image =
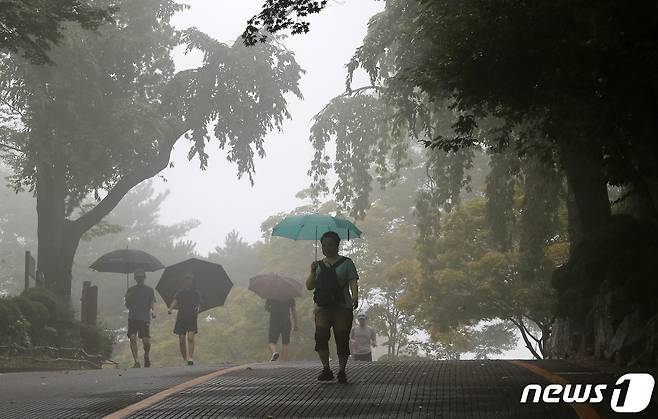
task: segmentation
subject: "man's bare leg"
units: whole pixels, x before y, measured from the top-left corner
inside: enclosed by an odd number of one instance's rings
[[[138,357],[138,353],[137,336],[135,335],[131,335],[130,337],[129,335],[130,347],[131,351],[134,361],[134,366],[140,365],[139,364]]]
[[[142,340],[144,352],[144,367],[150,367],[150,356],[151,342],[149,337],[143,337]]]
[[[187,331],[187,358],[188,362],[193,361],[194,347],[194,341],[195,333],[191,331]]]
[[[181,334],[180,336],[179,334],[179,349],[184,361],[187,361],[187,351],[186,340],[186,336],[185,334]]]
[[[282,357],[282,361],[286,361],[288,360],[289,350],[289,345],[287,344],[283,344],[282,347],[282,351],[281,355]]]

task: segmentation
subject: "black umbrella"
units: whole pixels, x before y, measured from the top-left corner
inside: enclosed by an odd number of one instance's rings
[[[200,311],[206,310],[223,305],[233,285],[230,279],[221,265],[214,263],[194,258],[192,258],[168,267],[164,271],[161,278],[156,287],[156,289],[168,306],[170,305],[175,295],[182,287],[183,280],[186,274],[193,274],[195,278],[195,286],[201,296],[201,306]]]
[[[104,254],[93,263],[90,268],[99,272],[125,273],[127,277],[127,287],[128,285],[128,274],[140,269],[146,272],[153,272],[166,267],[155,257],[143,251],[134,249],[120,249]]]

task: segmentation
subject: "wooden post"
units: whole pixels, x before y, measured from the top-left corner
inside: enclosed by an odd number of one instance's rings
[[[34,280],[36,276],[35,271],[36,264],[34,259],[29,251],[25,251],[25,256],[24,285],[25,290],[30,289],[30,277]]]
[[[37,288],[38,287],[43,287],[45,286],[45,282],[43,272],[39,270],[36,270],[36,280],[35,280]]]
[[[98,290],[97,286],[92,286],[90,281],[84,281],[83,285],[81,301],[81,322],[85,324],[95,325],[97,318],[97,308]]]

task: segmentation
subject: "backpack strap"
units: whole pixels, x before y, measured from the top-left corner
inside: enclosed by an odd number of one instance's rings
[[[338,267],[348,260],[350,260],[350,258],[344,256],[340,256],[342,257],[335,263],[329,266],[326,265],[323,260],[320,264],[322,270],[331,270],[335,271]],[[341,288],[345,288],[348,286],[349,282],[348,280],[345,284],[342,284],[342,282],[336,275],[336,277]]]
[[[336,263],[328,266],[327,265],[323,260],[320,264],[321,268],[326,269],[335,269],[347,260],[350,258],[342,256],[341,257]]]

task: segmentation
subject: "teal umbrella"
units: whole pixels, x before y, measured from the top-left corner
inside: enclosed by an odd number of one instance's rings
[[[330,231],[336,232],[340,238],[349,240],[353,238],[359,238],[362,232],[351,222],[347,220],[327,215],[315,214],[306,214],[308,215],[290,216],[285,218],[273,228],[272,236],[277,236],[289,238],[295,240],[313,240],[317,241],[325,232]],[[316,260],[317,258],[317,245],[316,247]]]

